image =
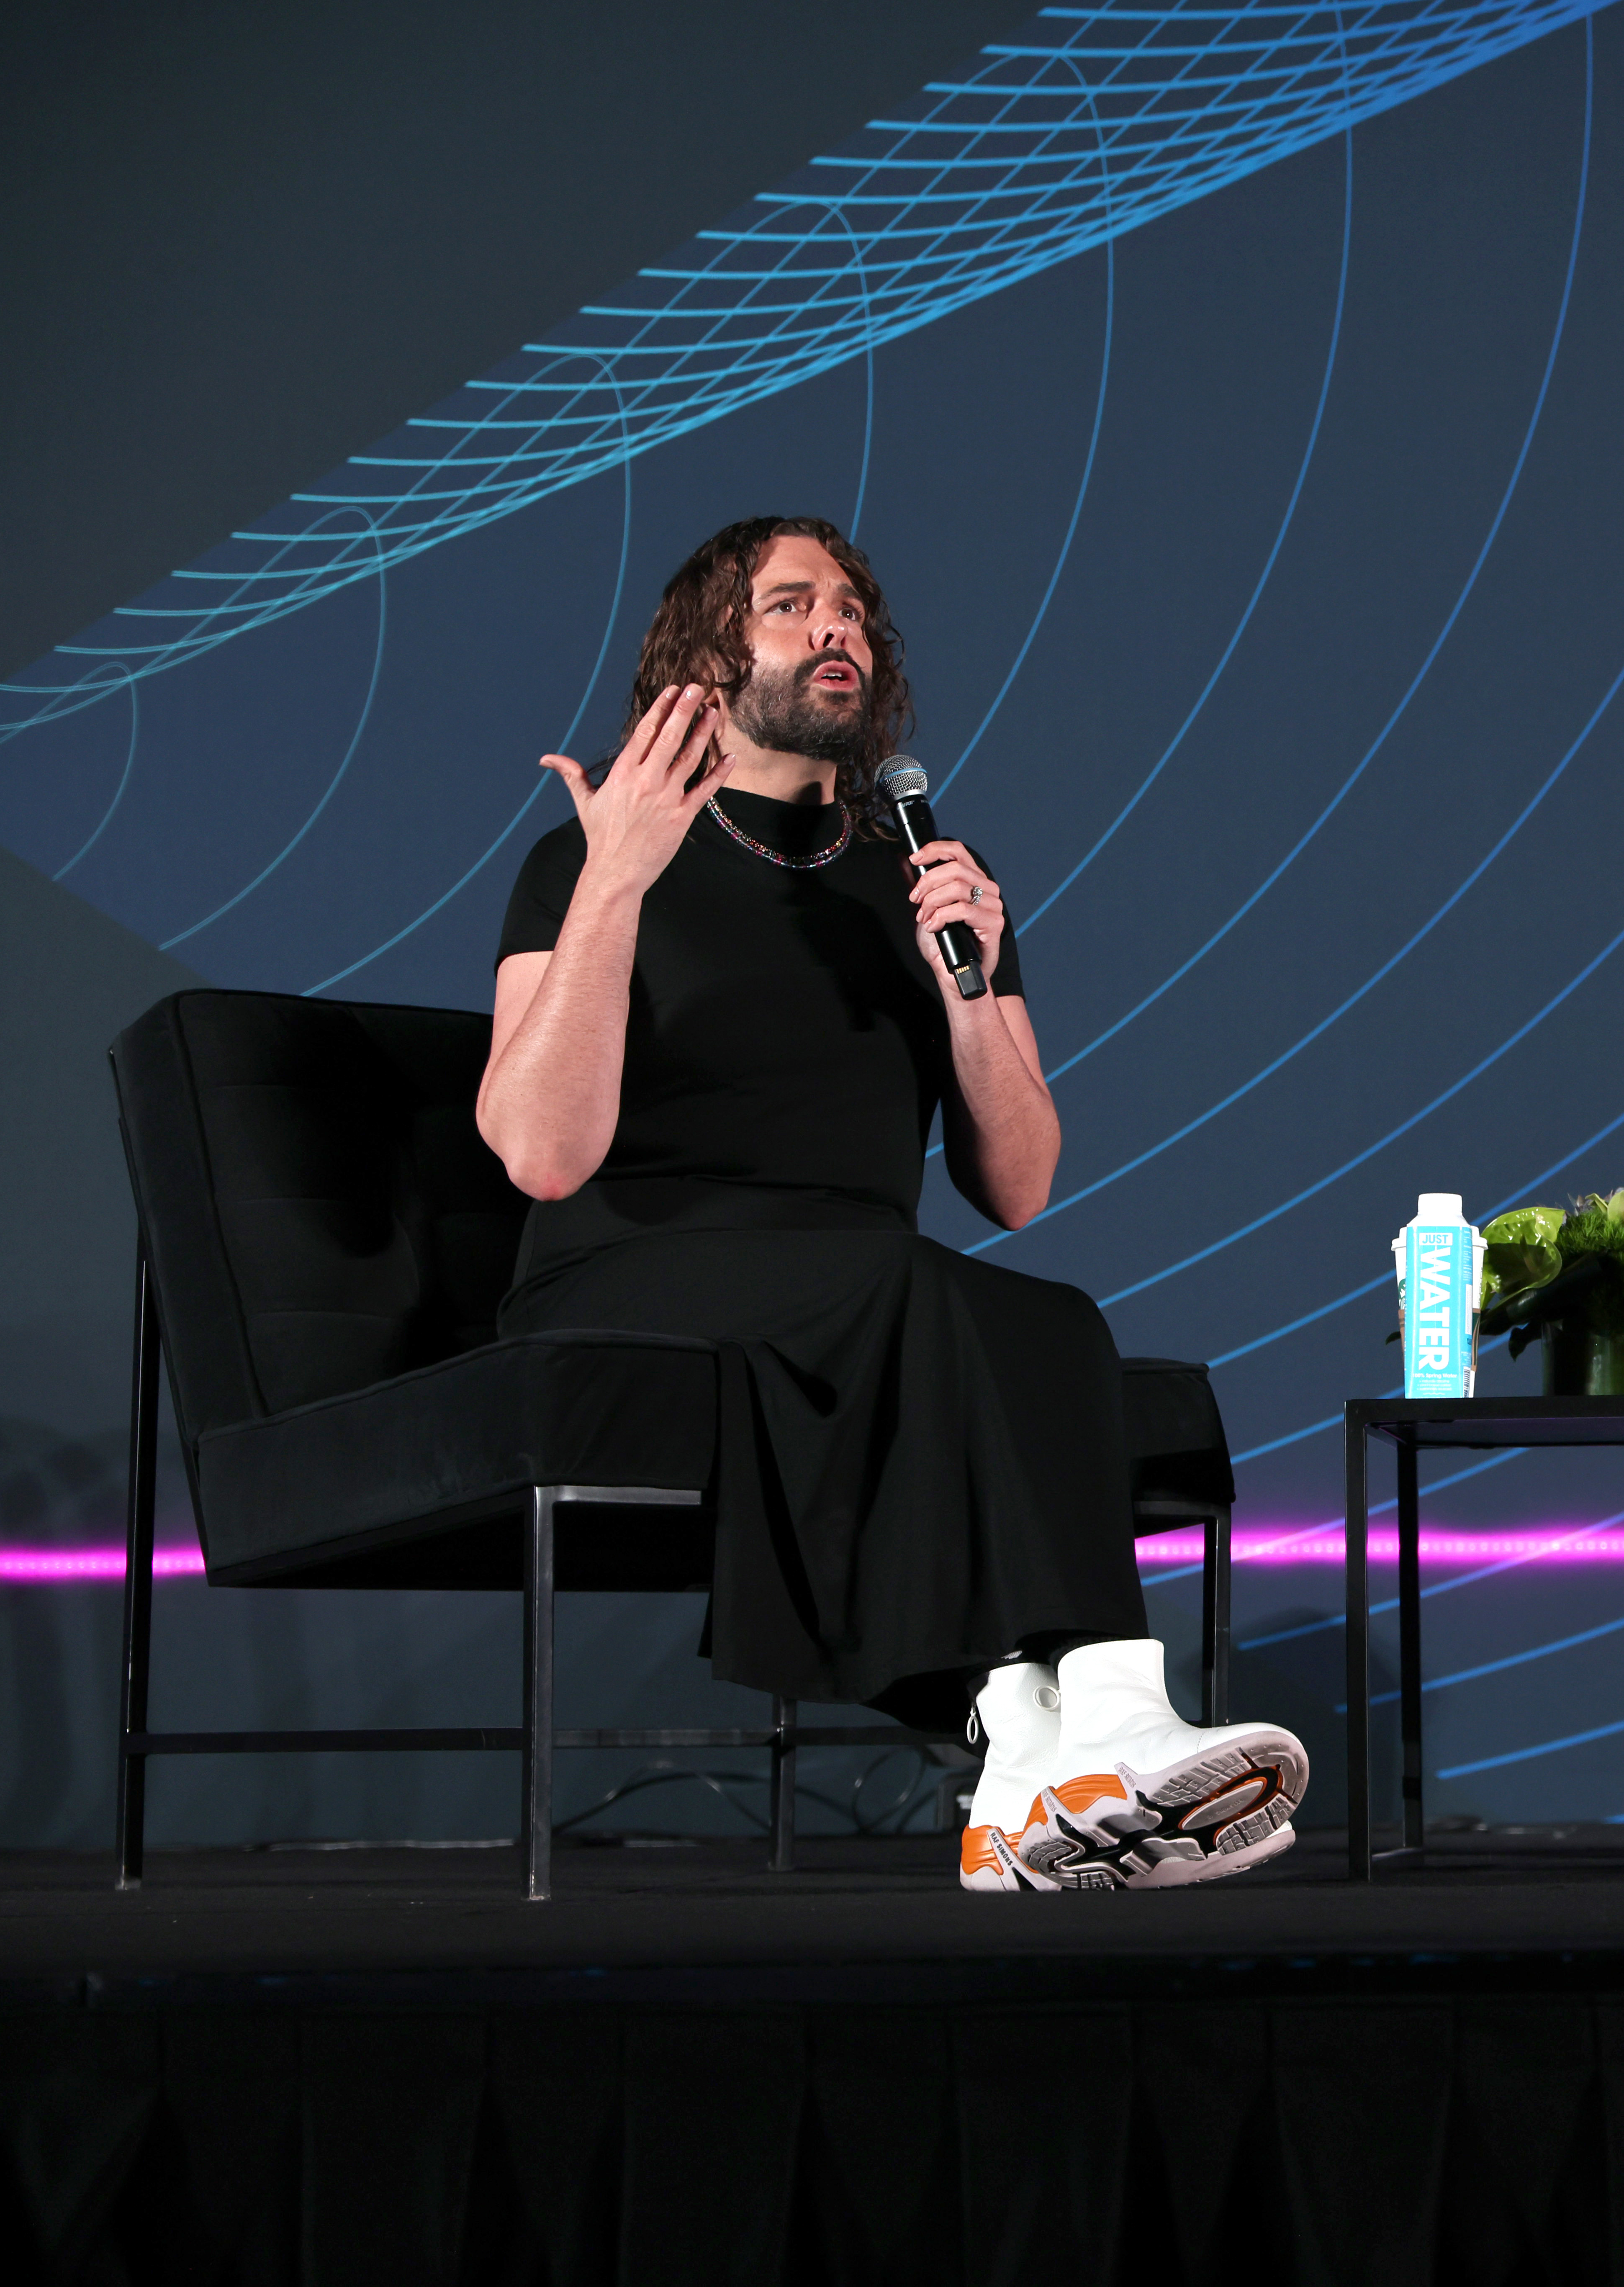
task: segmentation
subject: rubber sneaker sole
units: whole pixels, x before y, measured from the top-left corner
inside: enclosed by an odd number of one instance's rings
[[[1057,1880],[1023,1863],[1002,1829],[991,1825],[967,1828],[963,1838],[959,1883],[966,1891],[1010,1894],[1026,1891],[1056,1891],[1063,1886]]]
[[[1292,1734],[1259,1729],[1239,1744],[1220,1745],[1149,1774],[1119,1763],[1114,1774],[1086,1775],[1041,1791],[1017,1847],[1019,1858],[1030,1871],[1069,1889],[1149,1889],[1218,1879],[1266,1863],[1290,1848],[1295,1839],[1290,1818],[1308,1783],[1307,1757]]]

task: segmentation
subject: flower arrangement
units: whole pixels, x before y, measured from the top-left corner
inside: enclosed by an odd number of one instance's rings
[[[1571,1211],[1541,1206],[1515,1209],[1484,1226],[1485,1260],[1479,1335],[1509,1334],[1508,1354],[1515,1359],[1537,1336],[1544,1342],[1544,1383],[1547,1395],[1624,1395],[1624,1188],[1607,1195],[1594,1192],[1578,1200]]]

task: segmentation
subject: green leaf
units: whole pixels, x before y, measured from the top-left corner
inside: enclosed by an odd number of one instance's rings
[[[1499,1240],[1485,1244],[1481,1307],[1510,1309],[1552,1280],[1563,1268],[1563,1257],[1557,1245]]]
[[[1511,1244],[1550,1246],[1567,1219],[1564,1209],[1535,1206],[1506,1212],[1484,1226],[1482,1235],[1487,1245]],[[1624,1192],[1614,1196],[1624,1198]]]

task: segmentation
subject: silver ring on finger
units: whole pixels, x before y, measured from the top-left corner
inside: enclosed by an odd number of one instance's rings
[[[983,895],[983,885],[978,882],[972,885],[970,893],[970,903],[973,906],[980,902]]]

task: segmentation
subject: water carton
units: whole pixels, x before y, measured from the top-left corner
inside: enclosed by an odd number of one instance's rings
[[[1477,1329],[1485,1243],[1477,1229],[1465,1222],[1459,1194],[1422,1194],[1414,1218],[1393,1243],[1405,1362],[1406,1397],[1470,1397],[1474,1394]]]

